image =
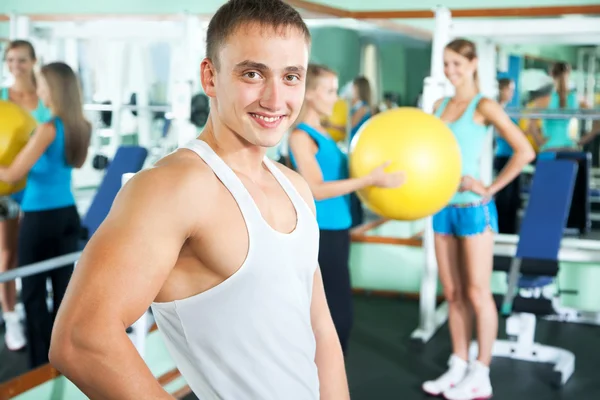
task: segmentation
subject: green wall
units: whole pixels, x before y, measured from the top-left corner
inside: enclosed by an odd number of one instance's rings
[[[387,91],[399,93],[402,102],[407,95],[407,86],[406,82],[407,72],[407,66],[406,57],[407,51],[406,47],[394,42],[388,41],[381,43],[374,42],[378,47],[380,56],[381,94]]]
[[[333,27],[312,28],[313,42],[311,56],[311,61],[324,64],[332,68],[339,74],[341,87],[361,73],[361,48],[369,43],[377,46],[380,58],[379,65],[381,92],[390,91],[400,94],[402,104],[412,104],[422,89],[424,77],[429,74],[430,54],[430,46],[425,43],[412,43],[404,37],[375,31],[361,32],[355,30]]]
[[[340,85],[341,86],[355,78],[360,72],[360,64],[361,54],[360,37],[358,31],[343,28],[331,27],[311,28],[312,41],[311,58],[311,62],[327,65],[338,73]]]
[[[425,77],[429,76],[431,65],[431,46],[429,45],[422,49],[418,48],[409,48],[407,52],[407,74],[406,78],[407,86],[407,96],[405,104],[408,105],[414,105],[417,98],[421,93],[423,89],[424,81]]]

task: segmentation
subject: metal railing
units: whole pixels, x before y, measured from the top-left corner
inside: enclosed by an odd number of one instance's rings
[[[0,283],[8,282],[16,279],[23,278],[61,268],[74,263],[79,260],[79,259],[83,251],[79,251],[38,262],[19,267],[0,274]]]

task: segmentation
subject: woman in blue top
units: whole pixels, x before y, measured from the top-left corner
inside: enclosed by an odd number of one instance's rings
[[[576,110],[580,108],[587,108],[586,104],[578,99],[576,92],[569,90],[569,80],[571,69],[568,63],[560,62],[553,65],[551,69],[550,74],[554,81],[554,89],[550,94],[537,100],[535,104],[535,108],[539,108],[546,109],[550,111],[563,109],[572,110]],[[577,141],[573,140],[570,136],[569,131],[570,119],[542,119],[542,131],[543,143],[541,147],[541,151],[561,151],[576,150],[588,143],[600,132],[592,130],[592,132],[585,135]]]
[[[399,186],[403,180],[403,173],[384,173],[387,163],[374,169],[368,176],[351,179],[348,175],[347,158],[320,123],[323,117],[331,115],[335,103],[337,99],[338,79],[335,73],[325,66],[310,64],[307,71],[305,101],[296,125],[289,138],[290,158],[293,167],[304,177],[311,189],[315,200],[317,221],[320,229],[319,263],[322,272],[323,282],[329,307],[344,353],[346,352],[353,318],[350,277],[348,261],[350,248],[350,236],[349,232],[352,222],[348,194],[368,186],[391,187]]]
[[[82,104],[78,80],[69,65],[59,62],[46,65],[41,69],[37,90],[39,96],[52,113],[52,118],[49,122],[39,125],[28,143],[9,166],[0,168],[0,181],[14,183],[27,176],[27,185],[21,205],[23,215],[18,241],[18,265],[25,265],[78,251],[81,226],[71,187],[72,168],[80,168],[86,159],[91,133],[91,125],[83,116]],[[22,279],[21,297],[25,308],[30,365],[31,369],[47,363],[52,328],[56,312],[62,300],[74,265],[66,265],[61,268]],[[48,277],[52,281],[53,313],[48,312],[46,284]]]
[[[50,112],[38,97],[36,91],[36,82],[34,74],[34,68],[36,61],[36,56],[34,48],[31,43],[21,40],[16,40],[9,43],[5,52],[4,57],[8,69],[14,80],[12,87],[4,87],[0,89],[0,100],[13,102],[31,113],[38,123],[48,122],[50,116]],[[18,236],[20,208],[19,207],[24,191],[20,191],[9,196],[0,196],[0,202],[3,213],[0,217],[0,273],[7,271],[16,267],[17,240]],[[5,339],[7,350],[16,351],[24,348],[27,342],[18,315],[15,311],[16,295],[15,281],[0,283],[0,301],[6,328]]]
[[[455,89],[454,97],[438,100],[434,106],[435,113],[453,132],[461,150],[462,158],[462,179],[460,188],[448,205],[433,217],[434,241],[439,274],[449,309],[449,325],[452,342],[452,354],[450,358],[448,371],[436,379],[423,384],[423,390],[432,395],[444,395],[447,400],[464,400],[489,398],[492,394],[489,372],[493,345],[497,335],[497,311],[490,287],[493,259],[494,234],[497,230],[497,215],[492,196],[518,176],[524,166],[534,158],[535,154],[525,135],[507,115],[496,101],[480,96],[477,83],[477,58],[475,45],[470,41],[458,39],[449,43],[444,50],[444,73]],[[508,143],[513,151],[511,158],[489,187],[480,180],[480,160],[485,150],[486,137],[491,124]],[[479,352],[477,360],[468,365],[468,352],[473,324],[475,318]]]
[[[517,234],[518,213],[521,203],[521,190],[519,177],[509,183],[501,190],[496,194],[495,199],[498,215],[498,227],[499,233],[506,234]],[[510,160],[513,154],[513,149],[505,139],[496,131],[495,138],[495,152],[493,165],[495,174],[499,174]],[[512,99],[514,95],[515,86],[513,81],[508,78],[500,78],[498,82],[499,96],[498,101],[501,107],[505,108]],[[510,118],[514,123],[518,125],[518,120],[514,118]]]

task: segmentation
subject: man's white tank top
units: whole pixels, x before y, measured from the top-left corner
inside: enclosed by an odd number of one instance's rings
[[[315,362],[316,344],[312,329],[310,312],[312,295],[313,277],[318,265],[319,232],[315,216],[307,204],[284,174],[265,156],[264,163],[285,191],[296,209],[297,221],[295,229],[289,235],[276,231],[265,221],[249,192],[231,168],[203,141],[194,140],[184,147],[196,152],[210,167],[236,200],[245,221],[249,237],[249,247],[246,259],[238,271],[218,286],[186,299],[165,303],[152,303],[154,317],[168,349],[182,375],[196,396],[203,400],[221,399],[228,400],[310,400],[319,398],[319,381]]]

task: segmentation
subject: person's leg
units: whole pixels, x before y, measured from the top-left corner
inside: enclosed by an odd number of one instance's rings
[[[0,273],[6,272],[13,268],[13,262],[17,259],[15,255],[11,254],[11,241],[16,242],[16,239],[11,238],[12,231],[14,230],[14,220],[4,220],[0,222]],[[9,313],[14,311],[16,297],[15,280],[4,283],[0,283],[0,301],[3,314]]]
[[[471,363],[468,374],[460,384],[444,393],[447,400],[461,400],[484,399],[491,397],[492,389],[489,377],[489,366],[491,362],[493,345],[497,337],[498,323],[498,315],[491,289],[491,276],[493,269],[493,258],[494,234],[497,230],[497,214],[494,202],[465,209],[463,215],[463,224],[464,230],[461,236],[461,251],[467,276],[466,290],[469,301],[475,314],[477,338],[479,350],[477,360]]]
[[[2,218],[4,218],[0,223],[0,273],[16,268],[19,219],[19,208],[18,204],[6,196],[2,201],[3,214]],[[20,320],[19,316],[15,311],[16,300],[17,296],[16,289],[16,281],[14,280],[0,284],[0,301],[2,305],[3,317],[5,321],[5,341],[7,348],[11,351],[17,351],[23,349],[27,343],[24,330]]]
[[[25,309],[26,317],[27,336],[29,351],[29,368],[35,368],[48,362],[48,355],[51,327],[51,319],[47,304],[47,292],[46,285],[48,274],[42,273],[23,278],[22,283],[21,298]],[[19,267],[47,259],[53,250],[53,243],[45,230],[46,226],[43,222],[43,212],[25,212],[19,233],[18,252],[18,259]]]
[[[519,230],[519,216],[518,218],[519,211],[522,205],[521,194],[521,180],[519,175],[510,183],[511,187],[511,191],[510,194],[511,198],[510,205],[511,203],[510,212],[510,216],[509,221],[513,224],[507,228],[510,234],[518,234]],[[499,215],[498,220],[499,224],[501,219]]]
[[[58,240],[58,244],[55,250],[53,257],[57,257],[78,251],[81,226],[77,210],[74,206],[68,208],[57,210],[56,214],[56,218],[62,226],[62,235]],[[62,268],[51,271],[50,274],[52,284],[53,300],[52,323],[54,323],[57,313],[71,278],[74,267],[73,263]]]
[[[320,241],[319,254],[318,258],[322,276],[325,293],[333,322],[336,328],[343,352],[346,354],[351,330],[353,322],[353,306],[349,267],[348,263],[350,238],[347,230],[335,231],[337,230],[320,230]]]
[[[512,234],[514,227],[516,221],[512,221],[513,215],[513,196],[511,184],[509,184],[497,193],[495,197],[499,218],[499,233]],[[494,160],[494,169],[496,174],[500,173],[507,163],[509,159],[508,157],[496,157]],[[515,214],[514,218],[516,218]]]
[[[452,343],[452,354],[449,361],[449,369],[435,380],[424,382],[423,387],[424,391],[432,395],[438,395],[459,383],[465,375],[467,368],[468,348],[472,333],[472,315],[464,289],[464,272],[461,265],[461,257],[458,240],[454,235],[453,227],[455,210],[451,207],[447,207],[439,213],[434,216],[435,248],[439,276],[442,284],[445,298],[448,304],[448,322]]]

